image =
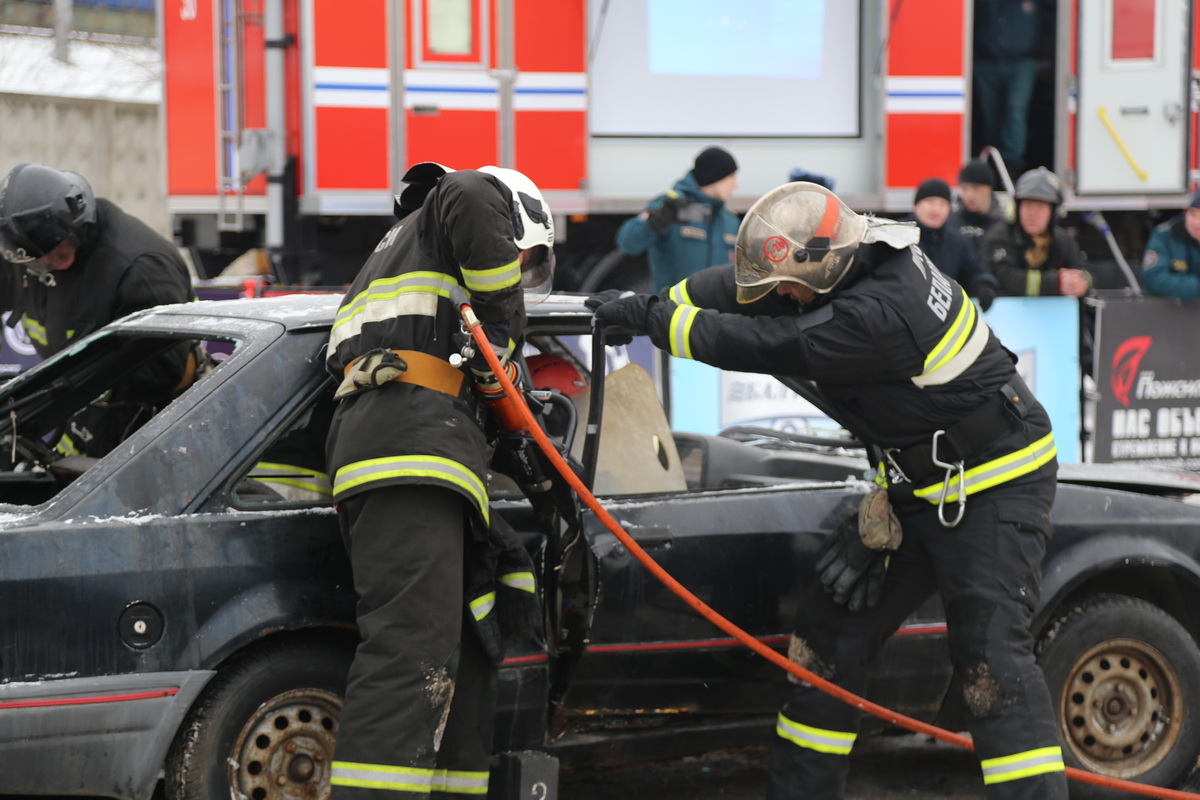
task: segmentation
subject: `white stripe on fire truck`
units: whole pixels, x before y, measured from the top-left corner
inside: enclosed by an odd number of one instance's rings
[[[936,113],[961,114],[965,112],[964,90],[966,82],[962,76],[942,77],[911,77],[891,76],[886,79],[886,96],[885,109],[887,113]]]
[[[405,72],[405,104],[407,108],[427,106],[456,110],[498,110],[499,95],[496,81],[483,72],[459,72],[444,70],[410,70]],[[388,69],[362,68],[313,67],[314,105],[326,107],[387,107],[390,100]],[[586,74],[579,73],[529,72],[519,74],[514,89],[514,106],[516,110],[542,110],[585,111],[587,101]]]
[[[313,98],[315,106],[332,107],[358,107],[387,108],[390,102],[388,69],[380,68],[313,67]]]

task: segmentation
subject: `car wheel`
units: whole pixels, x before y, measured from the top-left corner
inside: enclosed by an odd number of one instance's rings
[[[1176,787],[1188,774],[1200,750],[1200,725],[1195,704],[1200,694],[1200,651],[1190,633],[1170,615],[1148,602],[1127,597],[1096,596],[1072,608],[1049,623],[1038,644],[1039,658],[1056,710],[1065,759],[1069,765],[1111,777],[1166,787]],[[1112,797],[1111,793],[1090,784],[1072,783],[1072,798]]]
[[[320,800],[329,796],[331,760],[352,652],[331,644],[293,640],[268,643],[235,660],[214,677],[188,715],[171,746],[166,763],[164,786],[167,800],[228,800],[231,796],[251,800]]]

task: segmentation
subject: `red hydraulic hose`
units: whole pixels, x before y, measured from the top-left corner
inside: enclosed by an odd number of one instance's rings
[[[820,677],[770,648],[711,608],[670,575],[633,539],[598,501],[561,455],[543,431],[499,360],[470,305],[461,304],[460,313],[474,340],[477,348],[484,356],[508,397],[521,400],[513,403],[521,415],[524,425],[559,473],[605,526],[638,561],[671,591],[720,629],[761,656],[797,677],[839,700],[888,722],[973,751],[973,741],[968,737],[945,730],[893,711],[852,693]],[[1067,776],[1076,781],[1150,797],[1178,800],[1200,800],[1200,795],[1112,778],[1072,767],[1066,767]]]

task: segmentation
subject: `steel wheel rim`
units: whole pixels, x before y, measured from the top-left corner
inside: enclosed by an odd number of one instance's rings
[[[338,718],[343,701],[336,693],[316,688],[302,688],[279,694],[257,708],[240,731],[232,749],[229,767],[233,797],[248,800],[312,800],[329,796],[330,775]]]
[[[1077,761],[1087,768],[1113,777],[1136,778],[1157,766],[1173,749],[1183,724],[1182,692],[1179,678],[1161,652],[1147,643],[1130,639],[1113,639],[1092,648],[1077,660],[1064,683],[1061,706],[1061,721],[1064,743]]]

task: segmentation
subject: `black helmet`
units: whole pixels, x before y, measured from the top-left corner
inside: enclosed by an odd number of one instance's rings
[[[1062,203],[1063,199],[1061,188],[1061,181],[1056,174],[1044,167],[1038,167],[1021,175],[1015,186],[1014,196],[1017,201],[1026,200],[1039,200],[1056,207]]]
[[[83,238],[84,228],[96,222],[96,205],[93,191],[85,178],[75,172],[61,171],[34,163],[21,163],[0,179],[0,256],[12,263],[29,264],[46,255],[70,237]]]

